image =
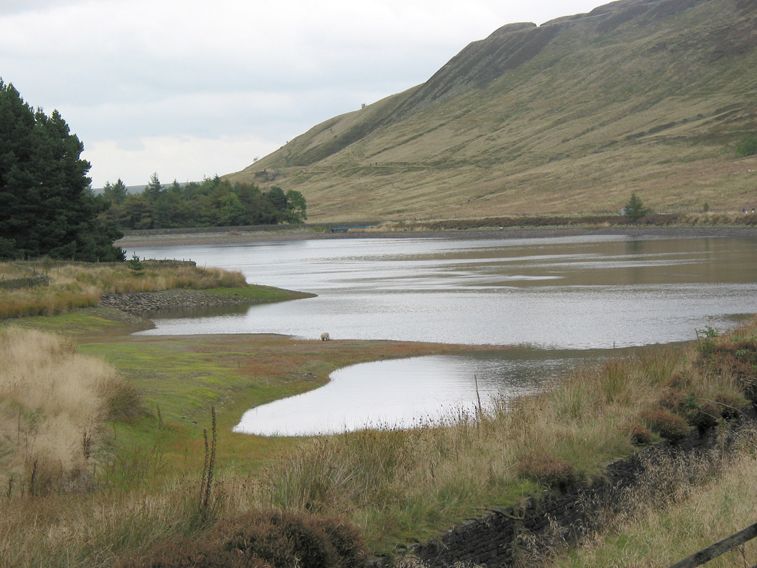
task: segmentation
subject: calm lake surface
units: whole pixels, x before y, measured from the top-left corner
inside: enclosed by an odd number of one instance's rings
[[[696,329],[731,327],[737,316],[757,312],[757,240],[742,238],[633,238],[619,235],[494,240],[386,238],[256,242],[240,246],[196,246],[137,248],[132,251],[141,257],[191,259],[202,265],[241,270],[250,282],[316,293],[316,298],[253,307],[244,313],[210,317],[157,319],[156,328],[141,333],[153,335],[247,333],[276,333],[316,339],[325,330],[335,339],[388,339],[469,344],[527,344],[542,348],[568,350],[606,349],[694,339]],[[504,360],[484,364],[480,359],[449,357],[358,365],[336,372],[330,385],[304,395],[299,407],[290,406],[299,396],[251,411],[239,425],[240,430],[259,433],[303,433],[330,432],[369,423],[403,424],[432,416],[434,407],[439,417],[453,407],[470,407],[473,375],[496,376],[497,392],[508,396],[522,388],[536,388],[529,364]],[[379,398],[391,391],[411,409],[334,416],[334,407],[360,404],[349,398],[350,380],[365,397],[389,409],[396,403]],[[569,367],[541,356],[535,358],[547,382]],[[305,427],[307,408],[320,408],[321,422]],[[434,392],[452,393],[433,403],[424,401]],[[293,417],[302,417],[301,426],[287,426]],[[337,402],[330,405],[321,396]]]
[[[624,237],[594,236],[539,239],[489,240],[418,239],[334,239],[253,243],[243,246],[195,246],[134,249],[135,254],[150,258],[190,258],[202,265],[241,270],[250,282],[316,293],[317,298],[253,307],[243,314],[201,318],[158,319],[156,328],[143,333],[154,335],[244,333],[277,333],[316,339],[325,330],[335,339],[388,339],[470,344],[530,344],[542,347],[583,349],[631,346],[694,339],[696,328],[728,326],[732,316],[757,312],[757,241],[748,239],[634,239]]]

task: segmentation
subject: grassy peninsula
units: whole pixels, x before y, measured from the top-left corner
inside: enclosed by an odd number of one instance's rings
[[[172,290],[195,290],[216,298],[251,304],[281,301],[310,296],[306,294],[264,286],[247,284],[242,274],[213,268],[198,267],[192,261],[142,261],[134,259],[126,263],[71,263],[49,260],[0,262],[0,319],[39,315],[46,316],[70,312],[77,309],[98,306],[104,294],[151,293]]]

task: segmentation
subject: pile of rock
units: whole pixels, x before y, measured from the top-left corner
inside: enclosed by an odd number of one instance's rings
[[[175,311],[185,309],[189,311],[201,308],[209,308],[250,303],[245,298],[221,297],[209,294],[201,290],[182,289],[156,292],[145,292],[121,294],[104,294],[101,299],[101,305],[115,308],[130,313],[139,315],[147,313],[162,311]]]

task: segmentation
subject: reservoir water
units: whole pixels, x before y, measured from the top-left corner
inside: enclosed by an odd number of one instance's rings
[[[267,242],[238,246],[214,246],[142,248],[133,251],[148,258],[191,258],[201,265],[241,270],[248,281],[315,293],[315,298],[249,308],[245,314],[200,318],[158,319],[156,328],[143,333],[154,335],[240,333],[276,333],[316,339],[325,330],[335,339],[388,339],[473,344],[531,344],[536,346],[580,349],[640,345],[693,339],[696,328],[726,326],[732,316],[757,312],[757,241],[746,239],[636,239],[603,236],[507,240],[402,239],[347,239]]]
[[[130,252],[146,258],[190,258],[202,266],[214,266],[243,271],[248,281],[315,293],[315,298],[249,308],[246,312],[212,317],[158,319],[155,328],[141,333],[156,335],[247,333],[276,333],[316,339],[326,330],[334,339],[380,339],[472,344],[523,344],[547,349],[580,350],[635,346],[694,339],[697,329],[731,327],[738,316],[757,312],[757,240],[744,238],[633,238],[622,236],[570,237],[496,240],[384,238],[254,242],[246,245],[137,248]],[[462,374],[468,383],[475,374],[486,375],[480,360],[435,359],[425,367],[417,361],[388,365],[381,363],[361,365],[334,373],[332,383],[302,397],[334,397],[338,405],[357,405],[338,386],[345,375],[363,377],[362,391],[374,384],[375,396],[398,391],[406,401],[426,399],[430,391],[454,392]],[[316,433],[356,427],[370,423],[403,424],[430,416],[427,406],[415,405],[412,409],[375,415],[363,412],[362,417],[340,416],[338,424],[287,430],[262,406],[256,420],[242,420],[241,430],[260,433]],[[509,396],[529,366],[505,361],[486,368],[498,368],[499,393]],[[313,398],[300,407],[279,407],[277,412],[286,417],[302,415],[305,408],[323,408],[323,418],[334,411],[322,398]],[[452,394],[431,406],[438,409],[471,405],[469,383],[466,398]],[[546,380],[560,373],[538,356]],[[385,377],[398,378],[404,386],[379,380],[373,369]],[[382,406],[389,408],[395,403],[383,401]]]

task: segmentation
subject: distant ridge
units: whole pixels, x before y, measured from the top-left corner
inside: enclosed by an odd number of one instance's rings
[[[733,210],[757,200],[757,156],[741,157],[736,150],[741,139],[757,135],[757,3],[753,0],[623,0],[597,8],[589,13],[556,19],[544,24],[517,23],[501,27],[485,39],[471,43],[422,84],[358,110],[325,121],[230,178],[303,191],[313,220],[469,218],[517,214],[598,214],[616,211],[634,190],[654,209],[667,212],[700,210],[706,204],[714,210]]]

